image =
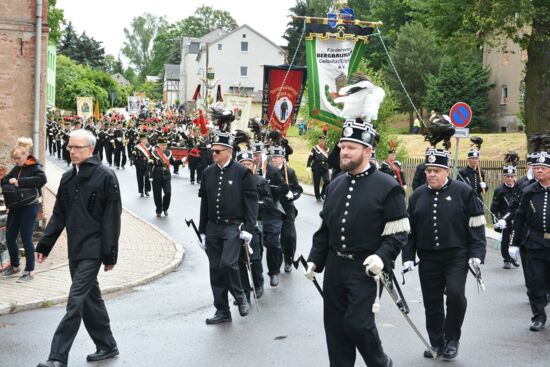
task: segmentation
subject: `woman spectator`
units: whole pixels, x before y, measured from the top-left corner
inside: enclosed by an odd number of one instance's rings
[[[32,147],[32,140],[28,138],[19,138],[17,144],[13,149],[11,155],[16,165],[1,181],[2,185],[10,184],[20,188],[37,188],[39,195],[36,201],[26,206],[10,209],[7,220],[6,239],[10,256],[11,264],[4,272],[4,277],[9,277],[20,272],[19,250],[17,242],[18,233],[20,233],[24,245],[26,262],[25,270],[18,280],[18,282],[23,282],[33,280],[34,264],[34,252],[35,248],[32,239],[35,226],[35,222],[39,208],[39,198],[41,195],[41,189],[45,184],[47,180],[41,165],[29,152]]]

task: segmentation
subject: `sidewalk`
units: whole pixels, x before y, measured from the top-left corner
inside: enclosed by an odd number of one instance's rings
[[[176,269],[182,261],[184,253],[181,247],[157,228],[143,221],[127,210],[123,210],[121,234],[119,245],[118,262],[113,271],[105,272],[101,269],[98,277],[101,289],[104,294],[126,289],[152,281]],[[17,277],[4,280],[0,274],[0,315],[10,313],[49,306],[66,301],[71,283],[67,255],[67,247],[65,231],[60,237],[46,262],[35,265],[35,277],[33,281],[26,283],[16,283]],[[46,169],[49,184],[43,189],[45,217],[49,218],[52,211],[58,184],[63,171],[54,165],[47,162]],[[24,258],[20,265],[24,267]]]

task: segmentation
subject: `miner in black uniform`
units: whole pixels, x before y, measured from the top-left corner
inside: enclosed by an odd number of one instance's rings
[[[197,180],[200,185],[201,174],[202,174],[200,149],[199,147],[200,141],[199,130],[193,129],[187,142],[188,152],[187,160],[190,173],[190,182],[192,185],[195,184],[195,178]]]
[[[329,172],[329,164],[328,159],[329,153],[325,146],[325,136],[321,135],[318,140],[318,144],[311,149],[311,153],[307,162],[307,168],[311,168],[312,176],[313,176],[314,192],[317,201],[321,201],[325,196],[326,186],[330,183]],[[321,191],[320,188],[321,180],[323,181],[323,185]]]
[[[374,278],[366,274],[379,275],[383,269],[391,270],[395,259],[406,242],[409,226],[406,210],[404,190],[391,177],[379,171],[369,161],[376,133],[372,125],[358,118],[345,120],[340,141],[340,165],[344,172],[332,181],[328,188],[321,215],[322,221],[320,228],[314,235],[312,248],[308,258],[307,278],[312,279],[316,272],[325,271],[323,284],[324,294],[324,323],[329,356],[331,366],[350,367],[355,365],[357,348],[368,367],[385,367],[393,365],[392,360],[384,353],[376,326],[372,307],[377,295],[377,286]]]
[[[286,211],[282,204],[284,198],[291,195],[289,186],[285,179],[284,172],[282,175],[280,169],[274,165],[280,163],[285,155],[283,146],[271,146],[269,152],[276,163],[270,164],[265,160],[263,166],[265,178],[269,184],[274,204],[276,210],[271,213],[270,217],[264,220],[263,225],[264,244],[267,250],[266,258],[268,267],[268,274],[270,277],[270,285],[274,287],[278,286],[280,270],[283,260],[282,232],[283,222]]]
[[[513,198],[515,189],[518,157],[517,153],[513,152],[510,152],[505,155],[505,163],[502,175],[504,182],[495,189],[490,211],[495,215],[494,219],[494,229],[498,232],[502,232],[501,247],[501,253],[504,262],[503,269],[510,269],[512,264],[517,267],[519,266],[519,262],[511,257],[508,250],[511,232],[511,227],[506,226],[506,222],[503,218],[508,212],[508,208]]]
[[[244,166],[232,160],[234,136],[230,133],[218,131],[214,137],[212,148],[214,163],[203,171],[199,195],[201,202],[199,230],[206,245],[206,251],[209,261],[210,279],[216,311],[213,317],[206,319],[206,324],[215,324],[232,321],[228,300],[229,291],[237,302],[240,315],[245,317],[249,312],[249,304],[242,288],[238,262],[243,240],[250,242],[255,231],[258,206],[258,196],[252,172]]]
[[[447,359],[456,358],[467,304],[465,293],[465,286],[469,264],[479,266],[484,260],[486,251],[485,230],[485,219],[482,206],[472,188],[466,184],[449,178],[450,140],[445,141],[445,149],[436,149],[437,138],[426,151],[426,168],[427,184],[417,188],[409,199],[408,207],[411,232],[402,256],[404,268],[410,270],[414,268],[416,254],[419,258],[419,273],[426,319],[426,326],[433,351]],[[433,358],[431,351],[425,350],[424,357]],[[449,130],[448,139],[453,135],[455,129],[450,126]],[[444,307],[445,294],[447,308]]]
[[[62,155],[64,154],[62,150],[62,135],[64,123],[63,119],[60,118],[56,127],[54,139],[56,148],[57,156],[58,159],[62,159]]]
[[[270,146],[271,161],[271,165],[268,166],[266,177],[269,177],[271,186],[274,181],[273,176],[276,175],[279,177],[279,182],[284,182],[288,187],[286,194],[279,195],[279,201],[284,211],[281,232],[281,242],[285,266],[284,271],[289,274],[292,269],[292,264],[296,248],[297,237],[295,223],[298,212],[293,202],[298,199],[304,190],[299,183],[295,172],[287,163],[284,158],[287,154],[284,146]],[[272,276],[271,283],[279,283]],[[271,174],[271,169],[275,170]]]
[[[135,145],[131,155],[133,158],[133,163],[136,169],[136,174],[138,185],[138,191],[141,197],[144,197],[144,193],[148,197],[151,190],[151,184],[150,179],[152,158],[151,148],[147,141],[147,134],[143,132],[140,136],[139,144]]]
[[[153,194],[157,217],[161,217],[161,212],[167,217],[171,198],[171,174],[170,169],[172,158],[171,151],[166,148],[167,142],[165,138],[159,137],[157,140],[157,146],[153,148],[151,152],[152,160],[152,180]]]
[[[412,186],[413,192],[417,188],[426,184],[426,175],[425,171],[426,167],[424,162],[423,162],[419,164],[418,164],[416,168],[415,173],[412,184]]]
[[[104,142],[105,153],[106,159],[110,167],[111,165],[112,167],[113,158],[113,154],[115,147],[114,130],[111,126],[110,122],[106,120],[105,125],[105,129],[104,136],[106,140]]]
[[[126,146],[128,159],[132,162],[133,156],[132,156],[134,149],[135,145],[139,143],[140,135],[138,129],[135,127],[133,119],[132,119],[128,121],[128,126],[126,130],[127,145]]]
[[[518,209],[514,218],[514,234],[510,247],[511,255],[518,252],[517,248],[522,240],[521,236],[515,234],[521,234],[523,228],[527,227],[527,235],[524,241],[526,256],[527,276],[529,289],[528,294],[533,315],[530,327],[530,331],[539,331],[543,329],[547,318],[545,308],[550,287],[550,159],[549,146],[544,146],[545,151],[539,151],[537,161],[533,165],[533,170],[537,182],[532,183],[524,189]]]
[[[255,165],[252,150],[244,150],[237,153],[236,160],[250,170],[254,176],[254,180],[258,194],[258,213],[257,220],[258,226],[256,227],[249,245],[253,252],[249,254],[252,276],[256,295],[259,299],[263,295],[264,287],[264,282],[262,260],[263,255],[262,236],[263,219],[269,219],[273,212],[277,215],[271,195],[271,191],[268,183],[265,178],[260,175],[255,174]],[[249,281],[246,266],[247,257],[243,246],[239,263],[242,284],[247,299],[250,300],[250,294],[252,291],[252,286]]]
[[[381,171],[392,176],[406,191],[407,185],[405,175],[403,171],[401,163],[395,159],[396,155],[396,145],[395,141],[390,141],[390,146],[388,158],[382,164],[380,170]]]
[[[485,172],[479,167],[480,151],[479,147],[481,144],[479,142],[477,147],[472,147],[468,152],[468,164],[460,170],[459,169],[458,180],[462,181],[466,183],[473,188],[479,198],[483,201],[483,194],[487,191],[488,187],[485,181]],[[472,140],[475,141],[476,137],[472,137]]]
[[[122,123],[119,122],[113,132],[114,144],[114,162],[116,169],[125,168],[126,160],[127,162],[126,151],[127,140],[126,133],[126,129],[122,127]]]

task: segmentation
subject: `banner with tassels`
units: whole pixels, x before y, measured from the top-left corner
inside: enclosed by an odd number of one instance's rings
[[[305,35],[308,89],[310,117],[341,128],[343,122],[342,111],[343,105],[334,101],[339,97],[339,90],[347,85],[350,78],[357,68],[363,55],[369,35],[372,34],[374,28],[370,26],[364,26],[365,22],[339,19],[323,19],[306,17],[306,26]]]
[[[296,122],[306,80],[306,67],[291,67],[287,65],[278,66],[264,65],[264,78],[262,108],[262,115],[264,119],[268,120],[272,130],[280,131],[284,137],[288,128]]]

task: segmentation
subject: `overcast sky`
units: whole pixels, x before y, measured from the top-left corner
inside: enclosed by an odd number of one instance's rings
[[[78,0],[57,0],[57,7],[63,9],[66,19],[72,21],[78,35],[84,31],[98,41],[102,42],[106,54],[118,55],[124,40],[123,29],[129,26],[133,18],[147,12],[160,16],[165,16],[169,22],[174,22],[193,14],[196,8],[202,5],[212,6],[214,9],[227,10],[236,21],[239,26],[247,24],[274,42],[279,45],[286,45],[286,41],[282,37],[289,21],[289,8],[295,5],[296,0],[209,0],[205,1],[173,0],[96,0],[89,2],[85,2]]]

